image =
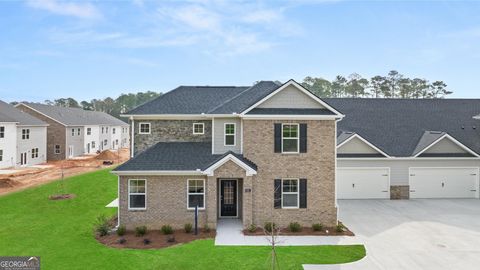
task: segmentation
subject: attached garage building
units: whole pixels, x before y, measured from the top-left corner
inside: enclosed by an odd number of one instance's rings
[[[407,100],[403,99],[340,99],[327,99],[325,100],[347,116],[338,123],[337,144],[337,199],[386,199],[447,198],[479,198],[480,138],[480,121],[473,117],[480,114],[480,100],[440,99]]]

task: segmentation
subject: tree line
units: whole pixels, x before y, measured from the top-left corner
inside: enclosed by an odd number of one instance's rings
[[[442,81],[435,81],[431,82],[422,78],[409,78],[399,73],[398,71],[392,70],[385,76],[378,75],[369,79],[365,78],[358,74],[354,73],[346,77],[339,75],[332,81],[319,77],[305,77],[302,83],[302,85],[320,97],[332,97],[339,98],[343,97],[364,98],[404,98],[409,99],[432,98],[443,98],[453,93],[453,92],[447,89],[447,84]]]
[[[104,112],[118,118],[120,117],[120,114],[127,112],[132,109],[136,107],[161,95],[161,93],[150,91],[145,92],[131,93],[126,94],[122,94],[116,98],[108,97],[104,99],[93,99],[89,101],[81,101],[79,102],[73,98],[61,98],[53,100],[45,100],[44,104],[65,107],[81,108],[85,110],[99,111]]]

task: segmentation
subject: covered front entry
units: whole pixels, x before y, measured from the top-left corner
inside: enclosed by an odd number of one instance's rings
[[[220,179],[219,181],[220,191],[220,195],[219,199],[220,203],[219,216],[223,218],[223,217],[227,217],[234,218],[238,217],[238,179]]]

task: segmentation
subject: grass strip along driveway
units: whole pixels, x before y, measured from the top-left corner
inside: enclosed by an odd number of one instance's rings
[[[42,269],[269,269],[269,247],[244,247],[214,246],[214,240],[200,240],[169,248],[154,250],[115,249],[104,246],[97,242],[93,235],[93,224],[97,216],[104,214],[112,216],[117,210],[104,207],[117,196],[117,178],[106,170],[84,174],[0,197],[0,256],[41,256]],[[278,247],[277,252],[281,269],[302,269],[302,264],[328,264],[349,262],[358,260],[365,256],[365,249],[361,244],[351,246],[324,246]],[[48,199],[51,194],[66,193],[74,193],[76,197],[70,200],[53,201]]]

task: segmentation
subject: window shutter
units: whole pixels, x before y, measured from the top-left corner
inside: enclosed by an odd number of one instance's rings
[[[300,124],[300,153],[306,153],[307,151],[307,124]]]
[[[274,208],[277,209],[281,208],[281,179],[275,179],[274,182]]]
[[[299,199],[300,203],[299,207],[302,208],[307,208],[307,179],[300,179],[300,197]]]
[[[274,152],[277,153],[281,153],[281,143],[282,134],[281,136],[282,128],[282,127],[280,123],[275,123],[274,126]]]

